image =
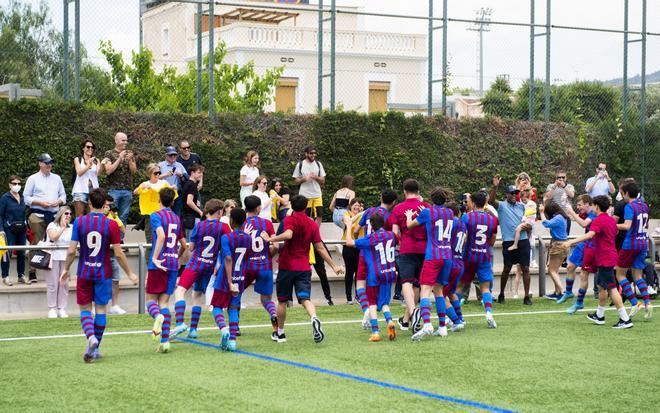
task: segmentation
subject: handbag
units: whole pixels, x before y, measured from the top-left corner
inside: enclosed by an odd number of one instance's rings
[[[40,270],[48,270],[52,268],[52,255],[49,251],[43,250],[35,250],[31,258],[29,263],[30,267]],[[37,243],[37,246],[49,246],[53,243],[42,240]]]

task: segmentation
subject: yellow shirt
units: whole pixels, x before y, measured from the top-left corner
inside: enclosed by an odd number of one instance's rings
[[[351,219],[352,223],[350,230],[351,230],[353,235],[359,228],[357,238],[360,238],[364,236],[364,227],[359,227],[359,222],[363,213],[364,212],[354,215],[350,212],[346,212],[343,217],[348,217]],[[346,240],[346,231],[350,228],[346,227],[342,235],[342,240]]]
[[[277,213],[279,204],[279,200],[277,198],[273,198],[272,205],[271,213],[272,219],[273,221],[277,221]],[[277,195],[277,193],[275,190],[271,189],[269,193],[269,195],[271,198],[275,195]]]
[[[119,229],[123,228],[124,225],[118,215],[119,214],[111,211],[106,215],[109,219],[114,221],[117,222]]]
[[[172,187],[166,180],[159,180],[157,183],[153,184],[147,181],[149,184],[148,188],[139,187],[138,190],[140,213],[142,215],[149,215],[160,210],[159,197],[159,191],[163,188],[168,187],[174,189],[176,194],[176,188]],[[178,196],[178,193],[175,198]]]

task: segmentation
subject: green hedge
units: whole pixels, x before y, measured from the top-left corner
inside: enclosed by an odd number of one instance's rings
[[[253,148],[261,153],[262,169],[269,177],[280,176],[291,182],[291,173],[306,144],[314,142],[328,174],[324,196],[326,206],[344,174],[355,175],[358,195],[375,204],[381,188],[389,186],[399,189],[404,178],[416,177],[426,193],[435,185],[444,185],[459,193],[488,186],[492,175],[500,174],[506,182],[512,182],[519,171],[528,171],[539,190],[553,180],[555,169],[562,167],[568,171],[569,181],[581,188],[597,159],[601,159],[619,143],[599,138],[604,131],[587,131],[568,124],[544,124],[540,122],[504,121],[495,118],[483,119],[449,120],[445,118],[407,117],[395,112],[365,115],[352,112],[326,113],[319,115],[247,114],[220,113],[214,122],[203,116],[163,113],[130,113],[97,110],[71,103],[22,101],[18,103],[0,102],[0,137],[3,149],[0,153],[1,182],[14,173],[26,177],[37,170],[36,158],[40,152],[49,152],[57,161],[54,171],[60,174],[69,192],[71,185],[72,161],[83,138],[91,138],[102,151],[112,148],[114,132],[128,132],[130,146],[137,154],[139,170],[134,179],[135,185],[147,178],[143,170],[148,162],[163,160],[163,147],[188,138],[194,151],[201,155],[206,166],[204,197],[238,198],[239,173],[246,151]],[[613,173],[615,179],[628,172],[625,168],[626,162],[621,161]],[[133,206],[132,220],[136,215],[137,205]],[[621,151],[619,157],[631,151]]]

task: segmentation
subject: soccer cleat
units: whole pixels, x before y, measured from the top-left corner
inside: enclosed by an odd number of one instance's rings
[[[99,343],[97,339],[94,335],[93,335],[88,338],[88,343],[83,358],[85,363],[91,363],[93,359],[93,355],[94,351],[98,348]]]
[[[160,353],[168,353],[170,350],[170,343],[171,342],[167,341],[163,343],[160,343],[157,349],[157,352]]]
[[[313,317],[311,322],[313,331],[313,338],[315,343],[321,343],[324,339],[324,333],[321,327],[321,323],[320,321],[317,317]]]
[[[587,318],[593,322],[598,325],[604,325],[605,323],[605,318],[603,317],[598,317],[596,312],[587,315]]]
[[[365,312],[363,316],[362,322],[362,326],[363,330],[367,330],[371,328],[370,320],[369,316],[369,312]]]
[[[380,334],[378,333],[372,333],[369,339],[369,342],[380,342],[381,340]]]
[[[396,332],[395,323],[392,321],[391,320],[388,324],[387,328],[388,330],[388,339],[391,341],[395,340],[396,336]]]
[[[450,331],[455,332],[461,331],[465,328],[465,324],[464,322],[460,322],[455,324],[451,327]]]
[[[443,337],[447,337],[448,335],[446,326],[443,327],[439,326],[436,331],[434,331],[433,335],[436,336]]]
[[[449,328],[454,324],[452,320],[448,318],[446,318],[446,326]]]
[[[237,337],[241,336],[242,334],[240,330],[240,327],[237,327],[236,334]]]
[[[405,322],[403,321],[403,317],[399,317],[401,318],[398,318],[397,322],[400,330],[405,331],[407,331],[409,328],[409,322]]]
[[[561,304],[573,298],[574,298],[574,294],[571,292],[566,292],[557,300],[557,304]]]
[[[486,319],[488,327],[488,328],[492,329],[496,329],[497,327],[497,325],[492,314],[493,313],[487,312],[486,315]]]
[[[631,319],[624,321],[621,319],[619,319],[619,320],[616,324],[612,326],[612,328],[617,329],[626,329],[634,327]]]
[[[545,297],[547,299],[554,300],[558,300],[562,295],[557,293],[554,293],[550,294],[546,294]]]
[[[571,315],[584,308],[584,304],[582,303],[577,303],[577,302],[572,305],[566,310],[567,314],[571,314]]]
[[[221,342],[220,344],[221,350],[226,351],[228,347],[229,338],[230,336],[230,332],[228,327],[224,327],[221,331]]]
[[[505,304],[505,296],[503,294],[499,294],[501,295],[498,295],[497,299],[497,303],[500,304]]]
[[[412,329],[413,333],[416,333],[420,331],[422,327],[421,312],[420,308],[415,308],[412,313],[411,316],[410,322],[410,326]]]
[[[188,330],[188,326],[184,323],[178,325],[171,331],[170,336],[170,340],[174,339],[178,336],[184,332]]]
[[[162,331],[162,325],[164,321],[164,317],[161,313],[155,317],[154,323],[152,329],[152,339],[157,340],[158,340],[160,335]]]
[[[653,311],[653,306],[649,303],[645,305],[644,318],[645,321],[649,321],[652,317]]]
[[[103,356],[99,349],[98,350],[98,346],[93,352],[92,354],[92,358],[95,360],[99,360],[103,358]]]
[[[631,307],[629,313],[629,317],[632,318],[641,310],[643,305],[641,301],[637,301],[639,302],[637,304],[633,306],[631,304]]]
[[[413,334],[411,338],[413,342],[414,341],[421,341],[423,337],[434,334],[433,333],[433,327],[429,325],[424,325],[418,332]]]
[[[198,333],[197,329],[190,329],[188,333],[187,337],[191,339],[197,339],[198,337]]]
[[[278,336],[277,332],[273,331],[271,335],[271,340],[277,342],[278,340]]]
[[[231,352],[235,352],[236,350],[236,340],[229,340],[228,346],[227,347],[227,351]]]
[[[287,340],[286,337],[285,333],[283,333],[278,335],[277,336],[277,343],[286,343]]]
[[[527,297],[524,297],[523,301],[523,305],[532,305],[532,301],[530,297],[529,296],[525,296]]]

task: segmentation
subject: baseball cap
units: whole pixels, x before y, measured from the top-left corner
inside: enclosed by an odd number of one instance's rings
[[[46,164],[50,164],[54,163],[54,161],[52,157],[47,153],[43,153],[39,155],[38,160],[38,161],[42,162]]]
[[[506,193],[517,193],[521,191],[514,185],[509,185],[507,188]]]
[[[167,148],[166,146],[166,155],[171,155],[178,154],[177,150],[172,146],[168,146]]]

